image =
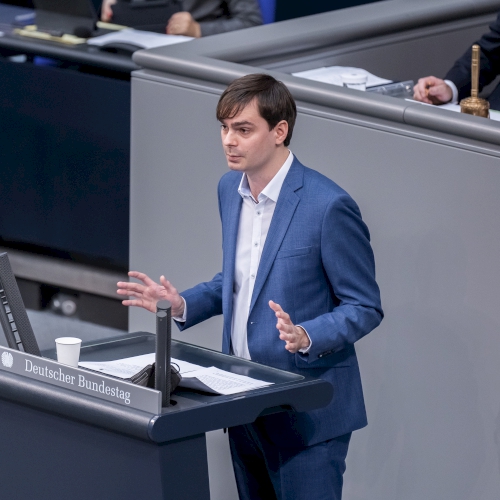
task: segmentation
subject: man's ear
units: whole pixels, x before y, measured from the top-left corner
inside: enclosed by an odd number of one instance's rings
[[[286,138],[288,134],[288,122],[285,120],[281,120],[275,127],[274,129],[276,145],[282,145]]]

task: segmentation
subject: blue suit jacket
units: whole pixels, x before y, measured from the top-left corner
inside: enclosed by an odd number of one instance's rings
[[[354,343],[377,326],[383,317],[368,230],[362,220],[358,207],[349,195],[332,181],[319,173],[305,167],[295,158],[283,183],[262,254],[251,302],[247,327],[249,352],[253,361],[281,369],[322,378],[334,385],[334,398],[326,408],[304,413],[286,412],[264,417],[264,426],[273,442],[289,445],[311,445],[352,431],[367,425],[360,377]],[[217,314],[224,314],[224,324],[222,349],[225,354],[230,352],[232,305],[236,243],[242,199],[237,190],[242,173],[230,171],[219,182],[218,194],[223,237],[223,270],[209,282],[200,284],[182,293],[187,305],[187,321],[181,328],[187,328]],[[305,327],[313,344],[308,354],[292,354],[285,349],[276,327],[276,317],[267,302],[271,299],[281,305],[295,323]]]

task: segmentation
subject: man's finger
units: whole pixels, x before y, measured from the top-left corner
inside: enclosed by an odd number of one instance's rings
[[[148,276],[144,273],[135,271],[129,271],[128,275],[131,277],[134,277],[144,282],[147,286],[152,286],[157,284]]]
[[[430,102],[426,94],[426,89],[421,89],[419,88],[415,93],[414,98],[422,102],[430,103]]]
[[[289,314],[283,311],[280,311],[276,312],[276,317],[286,323],[291,323],[290,317]]]
[[[293,331],[283,329],[282,327],[281,329],[279,329],[280,334],[279,335],[280,339],[284,340],[291,341],[294,339]]]
[[[122,304],[126,306],[136,306],[141,307],[143,306],[143,302],[142,300],[132,299],[126,299],[122,301]]]
[[[140,284],[131,282],[118,282],[117,285],[121,290],[138,292],[139,293],[143,293],[144,289],[144,286]]]
[[[142,299],[143,295],[142,293],[120,289],[119,290],[118,288],[117,293],[121,295],[126,295],[130,297],[136,297]]]
[[[277,323],[276,327],[280,332],[284,332],[288,334],[290,334],[294,332],[294,325],[290,323],[285,323],[280,320]]]
[[[294,344],[298,344],[299,340],[296,335],[292,334],[283,333],[280,335],[280,339],[283,340],[288,343]]]
[[[425,86],[423,86],[417,85],[414,90],[415,94],[416,97],[420,99],[425,95]]]
[[[287,322],[291,322],[289,314],[284,311],[279,304],[276,303],[271,300],[270,299],[269,304],[269,305],[274,312],[275,311],[277,319],[281,319]]]
[[[296,342],[286,342],[285,347],[285,349],[292,353],[294,353],[298,351],[299,349],[298,343]]]
[[[141,307],[151,312],[156,312],[156,302],[146,302],[142,300],[139,300],[133,299],[131,300],[124,300],[123,299],[122,304],[126,306],[134,306]]]
[[[295,342],[285,341],[285,349],[286,349],[291,352],[298,349],[297,345]]]
[[[270,299],[269,304],[270,308],[274,311],[276,312],[280,311],[284,311],[283,310],[280,305],[271,300]]]
[[[443,92],[443,88],[439,86],[433,86],[428,89],[428,95],[431,96],[435,96]]]
[[[169,293],[176,293],[177,291],[175,287],[166,279],[164,275],[163,274],[160,278],[160,281],[161,283]]]

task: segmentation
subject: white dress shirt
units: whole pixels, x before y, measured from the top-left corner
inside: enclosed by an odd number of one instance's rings
[[[278,198],[285,178],[293,161],[294,155],[290,152],[284,164],[255,200],[251,194],[246,174],[243,174],[238,191],[243,200],[241,209],[237,239],[235,265],[235,273],[233,287],[233,309],[231,335],[232,351],[234,355],[247,359],[251,359],[248,347],[247,336],[247,325],[251,300],[260,260]]]
[[[444,80],[445,83],[451,88],[452,92],[452,97],[449,103],[453,104],[457,104],[458,102],[458,90],[456,86],[452,81],[448,80]]]

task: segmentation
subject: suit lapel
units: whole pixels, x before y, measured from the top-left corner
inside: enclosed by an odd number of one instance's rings
[[[235,259],[239,222],[242,203],[242,199],[238,191],[239,182],[241,178],[237,178],[237,182],[231,183],[226,194],[227,200],[222,209],[224,214],[223,223],[223,295],[224,327],[223,347],[228,348],[222,352],[229,352],[231,326],[233,302],[233,289],[235,266]]]
[[[266,281],[279,249],[287,231],[300,200],[296,191],[302,187],[303,183],[304,166],[295,158],[283,183],[270,226],[260,261],[250,307],[251,312],[262,289]]]

